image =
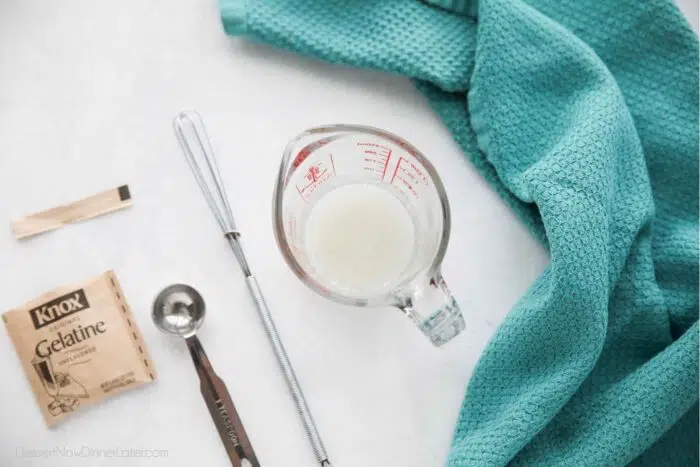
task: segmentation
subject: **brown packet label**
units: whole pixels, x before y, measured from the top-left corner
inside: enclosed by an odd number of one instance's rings
[[[156,372],[143,339],[115,275],[111,270],[101,275],[79,283],[60,287],[2,315],[3,319],[47,425],[52,426],[80,408],[94,404],[110,396],[155,380]]]

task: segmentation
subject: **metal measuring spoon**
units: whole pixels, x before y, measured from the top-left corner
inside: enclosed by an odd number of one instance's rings
[[[199,340],[195,334],[205,318],[205,305],[202,296],[192,287],[182,284],[174,284],[161,291],[156,298],[153,305],[152,318],[156,326],[165,333],[177,335],[185,339],[200,380],[200,389],[233,467],[260,467],[250,442],[225,384],[214,371]]]

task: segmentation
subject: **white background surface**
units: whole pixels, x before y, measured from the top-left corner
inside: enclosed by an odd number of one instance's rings
[[[200,336],[217,371],[227,383],[264,467],[296,467],[316,465],[294,408],[245,288],[244,281],[179,152],[170,127],[171,118],[182,108],[197,108],[207,121],[250,262],[256,271],[335,467],[426,467],[443,465],[467,381],[482,349],[500,320],[546,265],[546,255],[472,169],[437,119],[405,79],[322,64],[224,36],[213,0],[167,2],[71,0],[67,1],[1,0],[0,5],[0,199],[0,278],[0,310],[11,308],[61,284],[80,280],[113,268],[117,272],[160,373],[159,381],[81,412],[53,430],[46,429],[6,333],[0,334],[2,422],[0,426],[0,466],[227,466],[226,457],[199,392],[199,385],[183,341],[159,334],[150,321],[151,300],[161,288],[173,282],[188,282],[201,290],[210,310]],[[435,349],[396,309],[355,309],[332,304],[308,291],[285,266],[273,240],[270,210],[274,176],[286,141],[309,126],[335,122],[369,124],[403,135],[426,153],[442,175],[453,209],[452,241],[444,265],[445,276],[466,313],[468,329],[444,349]],[[9,220],[124,183],[131,184],[134,208],[20,243],[12,239]],[[21,456],[22,452],[60,448],[80,451],[84,446],[94,449],[167,449],[165,460]],[[681,2],[697,30],[697,0]]]

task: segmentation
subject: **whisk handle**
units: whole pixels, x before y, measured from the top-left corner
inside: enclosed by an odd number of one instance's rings
[[[255,302],[256,307],[276,356],[280,367],[284,373],[287,384],[302,419],[307,436],[311,444],[318,462],[323,466],[330,466],[327,455],[309,408],[302,391],[272,318],[257,280],[253,274],[246,276],[246,281],[250,292]]]

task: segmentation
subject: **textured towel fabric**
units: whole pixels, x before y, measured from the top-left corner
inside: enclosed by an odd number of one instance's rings
[[[698,465],[698,40],[670,0],[481,0],[478,10],[459,0],[430,0],[439,6],[408,0],[220,0],[225,31],[329,61],[406,75],[414,80],[474,165],[551,253],[551,264],[505,319],[484,352],[470,382],[454,436],[447,466],[538,465],[547,466]]]
[[[470,0],[423,0],[436,6],[447,9],[454,12],[465,14],[475,17],[478,12],[478,2]]]

